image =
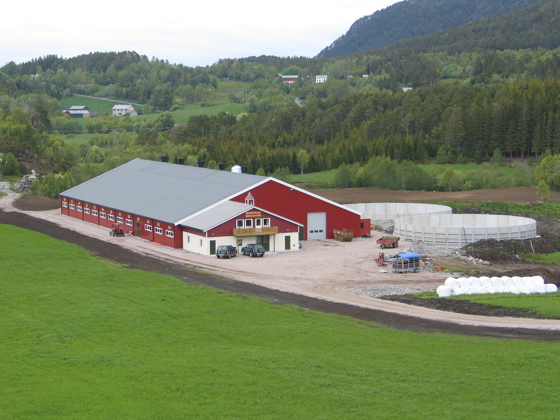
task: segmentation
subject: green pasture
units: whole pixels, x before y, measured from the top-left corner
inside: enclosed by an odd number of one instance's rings
[[[61,101],[63,108],[67,107],[76,106],[86,106],[92,111],[97,113],[101,116],[108,115],[112,115],[112,109],[114,105],[119,104],[126,104],[129,102],[125,102],[113,100],[106,100],[104,99],[87,97],[75,95],[64,97]],[[133,105],[137,110],[142,108],[141,106]],[[81,118],[76,120],[82,120]]]
[[[187,123],[189,118],[196,115],[209,115],[211,116],[219,114],[221,112],[226,112],[235,115],[247,112],[245,105],[232,103],[228,101],[225,102],[216,100],[211,102],[206,106],[197,105],[193,104],[187,105],[179,109],[172,112],[175,123],[180,124]]]
[[[314,419],[481,418],[494,419],[557,418],[560,414],[558,400],[560,343],[552,343],[417,333],[393,330],[374,324],[184,283],[175,278],[130,269],[93,257],[77,246],[7,225],[0,225],[0,306],[0,418],[13,419],[169,419],[182,418],[233,419]]]

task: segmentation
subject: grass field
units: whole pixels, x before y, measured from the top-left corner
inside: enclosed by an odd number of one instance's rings
[[[197,418],[220,419],[481,418],[503,419],[556,418],[560,415],[558,400],[560,343],[549,343],[401,332],[343,317],[325,314],[183,283],[175,278],[135,271],[92,257],[76,246],[6,225],[0,225],[0,305],[0,418],[13,419],[154,419]]]

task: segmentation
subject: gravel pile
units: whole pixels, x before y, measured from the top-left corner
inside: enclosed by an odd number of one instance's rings
[[[387,232],[392,232],[394,228],[394,220],[392,219],[377,219],[375,220],[371,220],[372,225],[375,225],[379,227],[382,231]]]
[[[430,244],[425,243],[422,241],[415,241],[410,249],[413,252],[415,252],[423,256],[440,256],[440,257],[457,255],[460,249],[438,247]]]
[[[413,288],[402,286],[387,286],[371,285],[364,289],[357,289],[351,290],[351,293],[372,297],[392,296],[399,295],[403,295],[428,291],[436,291],[434,290],[430,290]]]

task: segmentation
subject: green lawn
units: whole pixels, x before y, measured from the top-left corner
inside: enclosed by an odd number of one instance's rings
[[[322,419],[481,418],[496,419],[557,418],[560,414],[558,400],[560,343],[549,343],[405,332],[330,314],[325,314],[188,284],[174,278],[127,269],[92,257],[76,246],[7,225],[0,225],[0,306],[0,419],[171,419],[182,418],[233,419]]]

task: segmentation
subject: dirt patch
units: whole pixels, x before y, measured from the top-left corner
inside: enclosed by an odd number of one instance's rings
[[[30,195],[21,195],[18,199],[14,201],[13,206],[19,210],[26,211],[44,211],[58,209],[60,208],[60,201],[55,199],[50,199],[38,197]]]
[[[397,295],[393,296],[383,296],[382,299],[439,310],[464,314],[479,315],[495,317],[511,317],[541,319],[554,319],[554,318],[543,316],[528,310],[487,305],[460,300],[448,299],[425,298],[407,295]]]

